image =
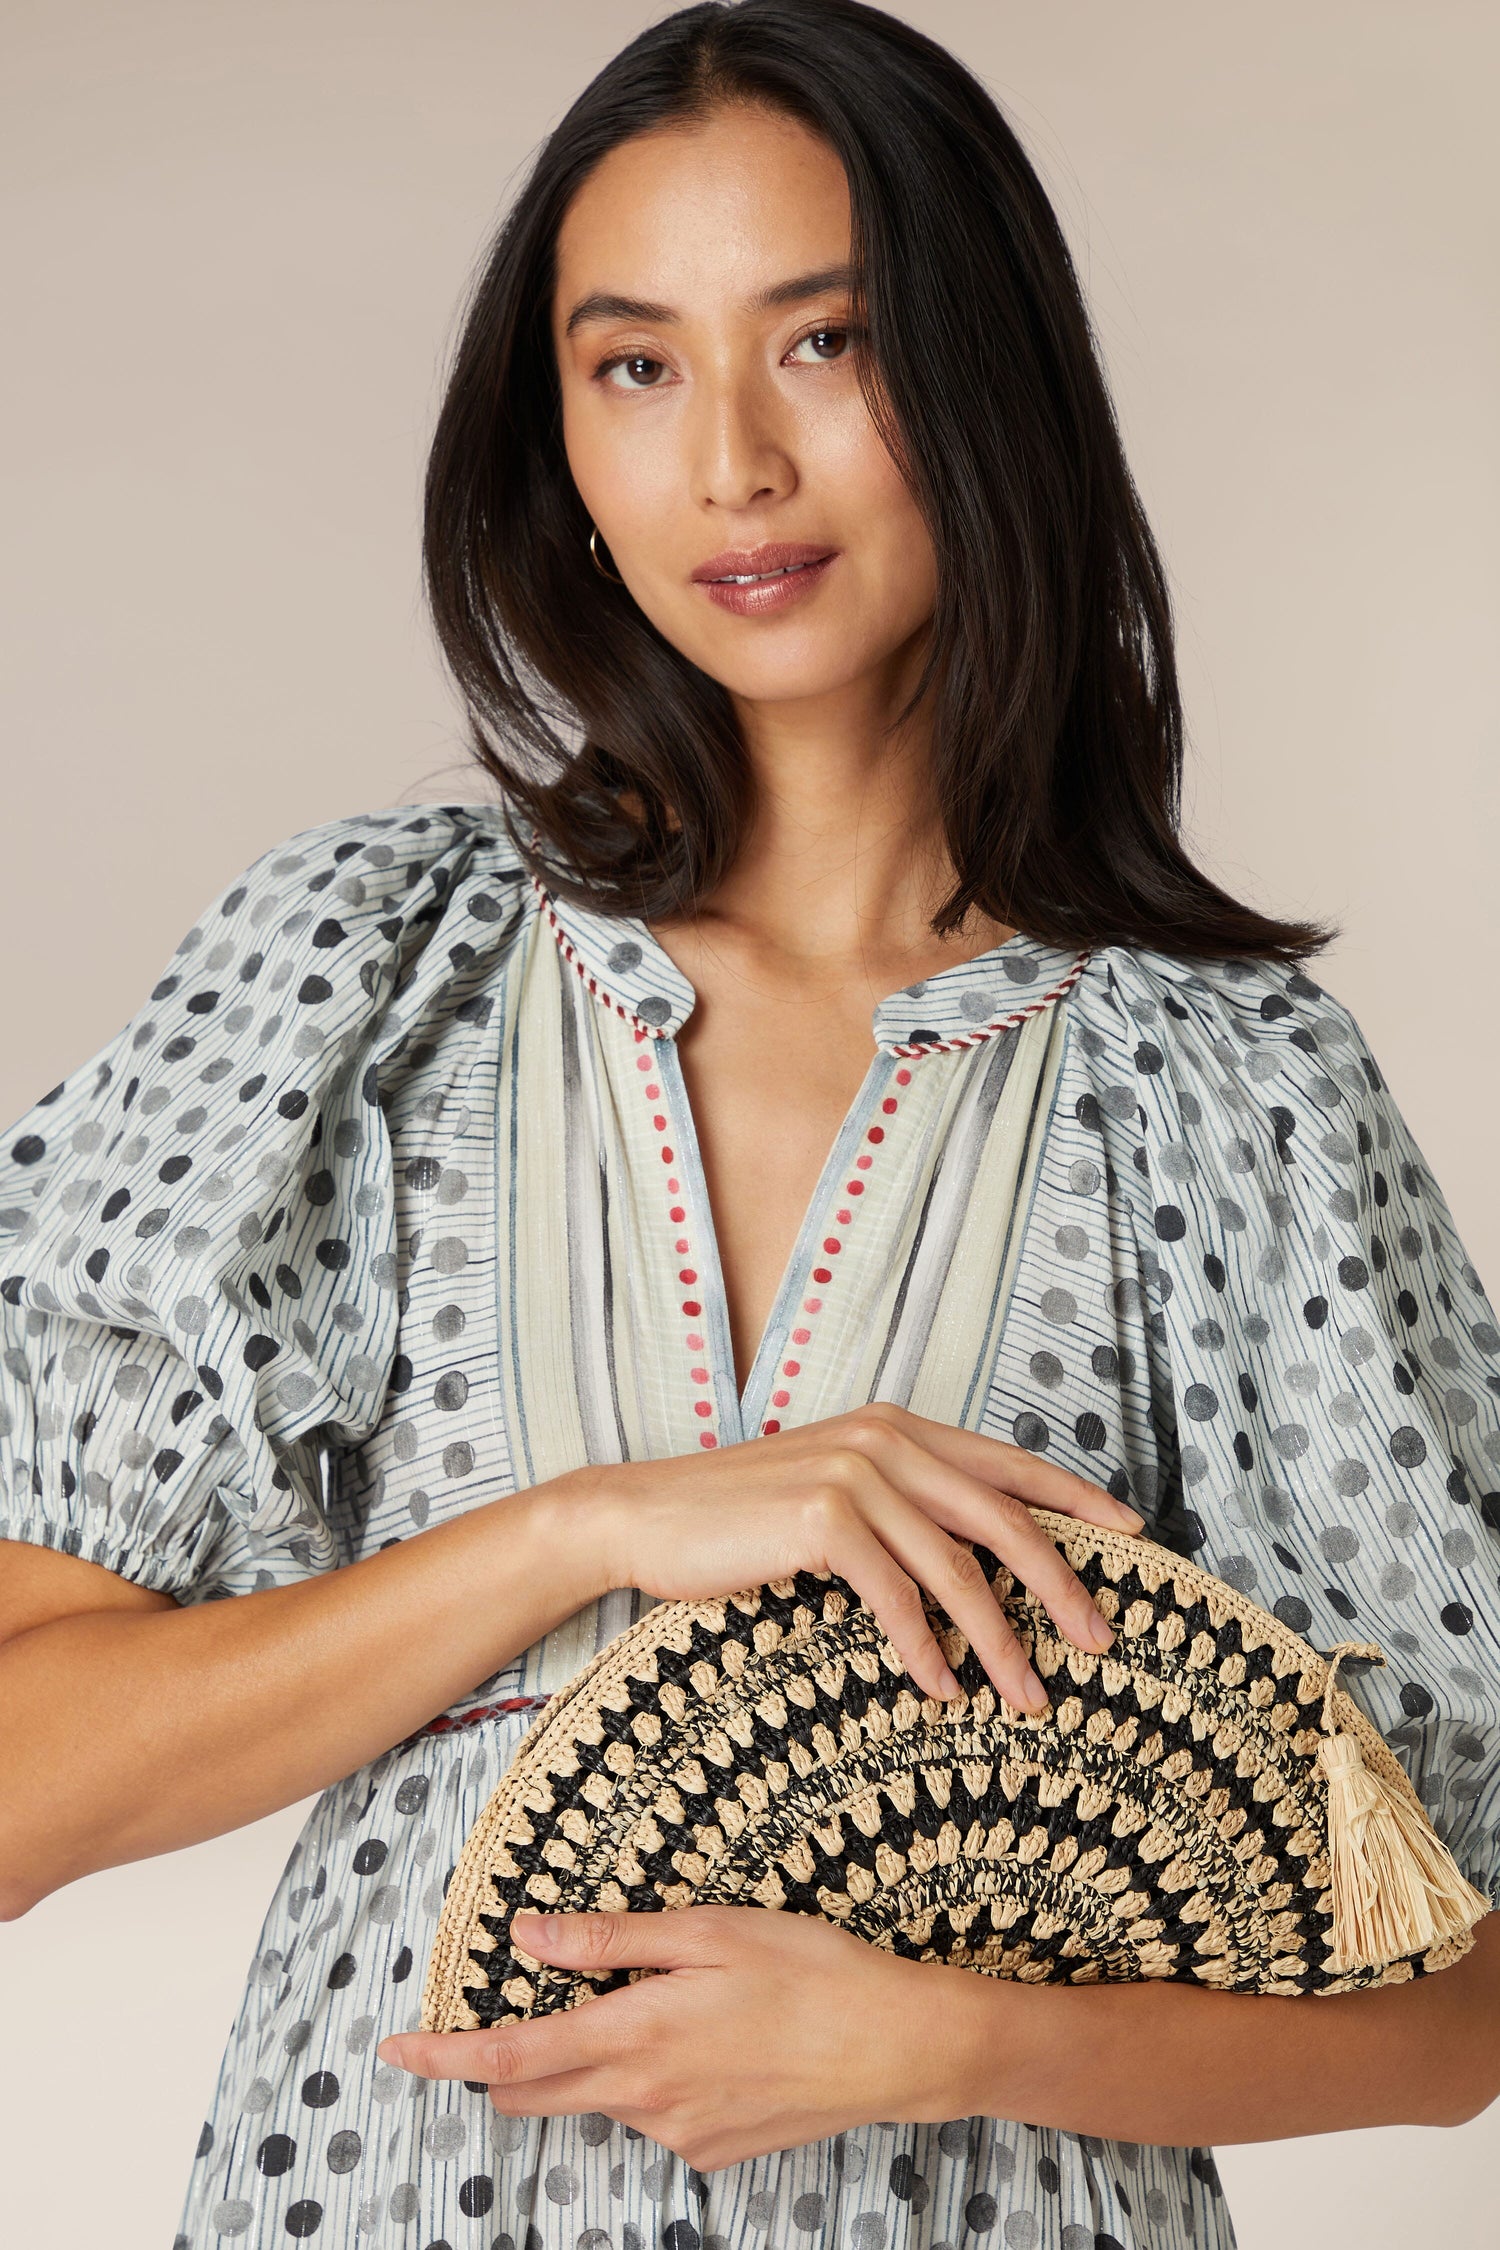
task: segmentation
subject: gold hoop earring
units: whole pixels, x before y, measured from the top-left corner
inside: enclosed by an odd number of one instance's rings
[[[596,570],[614,583],[624,584],[623,579],[603,565],[600,560],[597,543],[598,539],[597,527],[591,530],[589,549]]]

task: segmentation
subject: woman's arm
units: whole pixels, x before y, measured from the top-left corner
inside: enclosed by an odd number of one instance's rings
[[[724,1594],[800,1568],[837,1571],[865,1593],[937,1692],[947,1668],[921,1606],[919,1579],[965,1622],[998,1683],[1019,1693],[1025,1654],[964,1547],[938,1527],[981,1538],[1033,1582],[1061,1627],[1082,1645],[1112,1629],[1008,1484],[1088,1521],[1117,1522],[1129,1513],[1100,1488],[1001,1442],[879,1405],[719,1452],[577,1469],[305,1580],[224,1600],[143,1610],[114,1573],[39,1623],[37,1549],[0,1540],[0,1911],[12,1918],[78,1875],[215,1836],[291,1803],[364,1765],[608,1589],[634,1584],[667,1598]],[[97,1580],[100,1567],[46,1550],[47,1575]]]
[[[950,1995],[956,2011],[956,2094],[971,2093],[976,2112],[1107,2138],[1181,2146],[1247,2142],[1394,2124],[1452,2125],[1468,2121],[1500,2096],[1500,1913],[1490,1912],[1476,1926],[1474,1947],[1462,1960],[1429,1977],[1361,1992],[1283,1997],[1228,1993],[1169,1982],[1081,1987],[1004,1984],[969,1975],[969,1992]]]
[[[0,1541],[0,1915],[13,1920],[55,1890],[92,1871],[184,1847],[267,1815],[347,1775],[416,1729],[598,1594],[598,1542],[578,1535],[571,1478],[566,1476],[481,1506],[324,1575],[222,1601],[187,1606],[84,1608],[6,1634],[5,1619],[35,1610],[23,1587],[33,1549]],[[71,1562],[82,1580],[100,1568],[46,1551],[49,1563]]]
[[[1399,2123],[1445,2125],[1468,2121],[1500,2094],[1500,1913],[1482,1919],[1470,1954],[1432,1977],[1359,1993],[1281,1998],[1158,1983],[1082,1987],[1027,1985],[895,1956],[816,1916],[714,1904],[664,1912],[515,1914],[514,1936],[536,1959],[593,1972],[644,1965],[663,1971],[558,2014],[479,2030],[391,2035],[379,2045],[380,2058],[422,2075],[488,2083],[494,2108],[515,2117],[600,2112],[644,2133],[705,2171],[880,2120],[935,2122],[981,2114],[1113,2139],[1193,2147]]]

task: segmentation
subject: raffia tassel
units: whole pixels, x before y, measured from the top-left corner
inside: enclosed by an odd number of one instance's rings
[[[1319,1760],[1328,1782],[1328,1826],[1332,1898],[1332,1949],[1328,1966],[1336,1972],[1385,1965],[1468,1929],[1492,1904],[1469,1883],[1421,1809],[1366,1766],[1355,1735],[1332,1727],[1332,1698],[1338,1662],[1349,1653],[1385,1662],[1379,1645],[1346,1641],[1334,1646],[1325,1685]]]

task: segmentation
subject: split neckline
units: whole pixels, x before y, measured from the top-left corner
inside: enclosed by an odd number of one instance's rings
[[[875,1051],[905,1057],[971,1047],[1018,1024],[1062,995],[1084,971],[1092,949],[1058,948],[1020,931],[998,945],[883,996],[871,1011]],[[593,996],[657,1040],[674,1040],[692,1013],[697,995],[692,983],[641,918],[603,914],[576,901],[560,899],[534,874],[530,879],[556,941]]]

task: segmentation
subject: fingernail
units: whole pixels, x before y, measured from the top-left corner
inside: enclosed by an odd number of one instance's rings
[[[1088,1633],[1091,1644],[1095,1649],[1102,1650],[1110,1646],[1113,1640],[1113,1630],[1101,1613],[1095,1610],[1088,1620]]]
[[[1049,1707],[1049,1700],[1042,1682],[1033,1669],[1029,1667],[1023,1677],[1023,1684],[1028,1700],[1028,1707],[1035,1711]]]
[[[949,1668],[945,1667],[940,1676],[941,1694],[944,1699],[950,1700],[959,1698],[963,1693],[959,1681]]]
[[[1130,1528],[1139,1530],[1144,1524],[1145,1518],[1141,1512],[1133,1508],[1120,1504],[1120,1513]]]
[[[401,2066],[401,2055],[399,2049],[393,2042],[388,2041],[377,2048],[377,2053],[380,2060],[390,2065]]]
[[[512,1917],[512,1922],[521,1921],[531,1926],[532,1934],[544,1937],[553,1931],[557,1918],[537,1910],[521,1908],[516,1910]]]

